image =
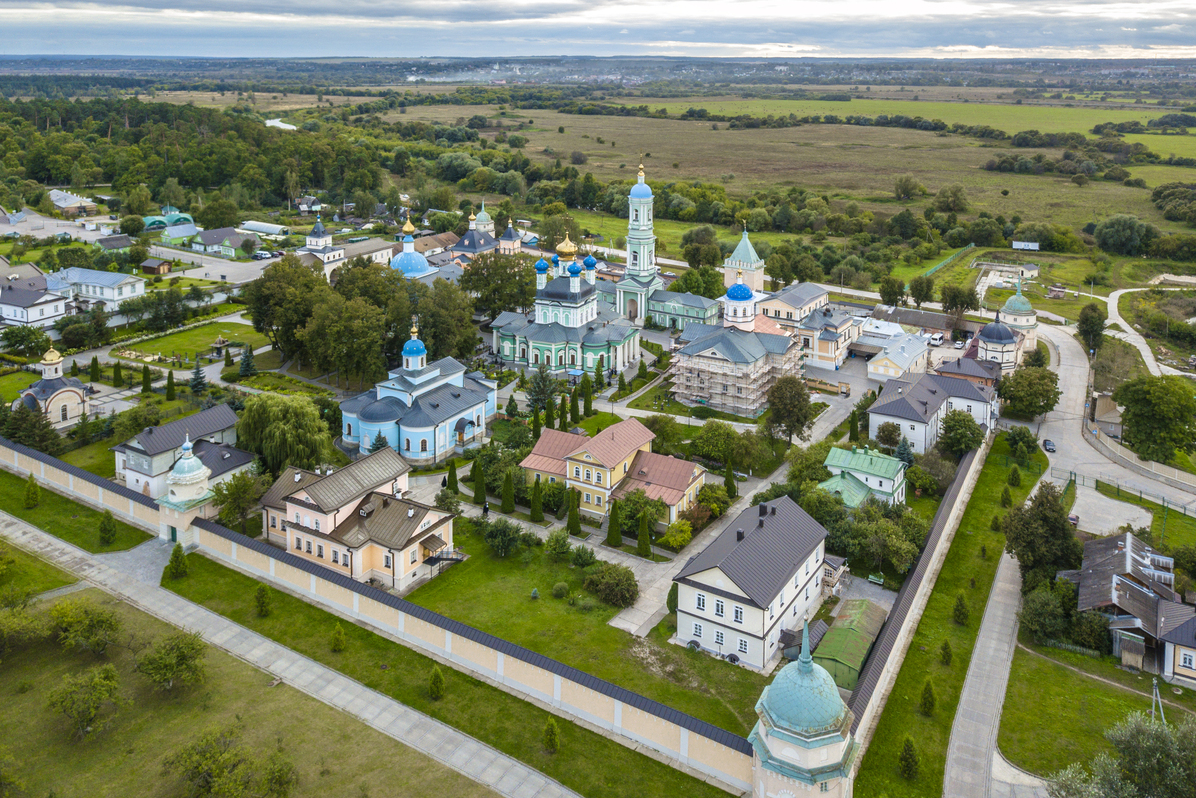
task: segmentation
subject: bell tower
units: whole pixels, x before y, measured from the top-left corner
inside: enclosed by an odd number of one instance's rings
[[[655,260],[655,237],[653,227],[653,195],[650,187],[645,181],[645,176],[642,163],[638,173],[638,183],[632,187],[629,196],[629,220],[627,242],[627,269],[625,273],[629,276],[650,277],[656,274],[657,268]]]

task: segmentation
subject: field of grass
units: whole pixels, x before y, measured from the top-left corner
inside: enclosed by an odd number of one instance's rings
[[[398,794],[419,798],[449,795],[482,798],[496,793],[286,684],[270,687],[270,676],[209,646],[206,683],[162,693],[134,671],[135,659],[127,649],[113,645],[105,658],[117,667],[122,687],[121,694],[132,702],[112,715],[110,725],[81,742],[75,740],[61,718],[46,708],[47,693],[65,677],[103,663],[87,653],[64,652],[54,640],[6,655],[0,678],[0,723],[5,729],[4,749],[16,760],[18,776],[28,784],[28,795],[75,795],[106,796],[186,794],[183,783],[176,775],[162,775],[165,760],[184,745],[212,729],[240,726],[240,741],[257,752],[268,752],[279,744],[298,770],[299,780],[292,797],[333,796],[340,798]],[[167,633],[169,626],[91,589],[81,596],[112,607],[122,618],[126,629],[149,639]]]
[[[115,542],[105,548],[99,544],[99,525],[102,513],[65,498],[43,486],[40,492],[40,504],[36,507],[26,510],[24,501],[26,481],[5,471],[0,471],[0,506],[7,512],[59,538],[90,552],[116,551],[129,549],[149,539],[149,535],[117,519],[117,530]]]
[[[4,551],[13,561],[0,578],[0,591],[12,588],[35,595],[76,582],[75,577],[55,567],[35,556],[1,541],[0,550]]]
[[[246,343],[256,349],[270,343],[265,336],[255,331],[252,326],[235,322],[213,322],[192,329],[180,331],[166,336],[145,341],[129,347],[133,350],[147,354],[160,354],[167,357],[178,354],[190,357],[197,353],[208,354],[219,335],[228,340]]]
[[[0,377],[0,401],[8,405],[15,400],[25,388],[40,379],[40,375],[34,372],[18,371]]]
[[[1099,298],[1094,299],[1082,293],[1078,298],[1069,294],[1063,299],[1047,299],[1044,290],[1023,286],[1023,294],[1036,310],[1049,312],[1072,321],[1077,321],[1082,308],[1095,301],[1099,304],[1103,304]],[[1000,309],[1011,295],[1015,294],[1017,290],[1003,289],[989,289],[986,294],[983,305],[992,310]]]
[[[269,372],[260,372],[255,375],[239,382],[240,385],[274,393],[318,395],[332,395],[331,391],[285,375]]]
[[[1174,156],[1192,158],[1196,157],[1196,136],[1190,135],[1131,134],[1125,134],[1124,139],[1129,143],[1141,143],[1162,157]]]
[[[1092,363],[1095,391],[1110,392],[1123,382],[1149,374],[1141,352],[1134,346],[1126,342],[1106,335]]]
[[[532,563],[525,566],[518,557],[497,558],[479,535],[458,533],[454,542],[472,556],[407,596],[410,601],[634,691],[742,736],[747,734],[756,720],[753,707],[768,679],[750,671],[667,642],[667,636],[657,635],[642,640],[607,624],[619,610],[602,603],[582,589],[583,573],[568,564],[551,562],[541,548],[534,551]],[[551,596],[554,584],[567,583],[570,595],[579,597],[576,606]],[[540,600],[530,599],[531,590],[538,589]],[[594,605],[588,612],[582,605],[587,599]]]
[[[69,452],[64,453],[61,457],[63,461],[81,468],[98,476],[111,479],[115,476],[115,455],[110,449],[120,442],[110,438],[103,438]]]
[[[723,791],[640,754],[608,738],[558,717],[562,748],[555,756],[544,753],[540,738],[549,713],[485,683],[442,665],[447,690],[443,700],[431,701],[427,687],[433,660],[290,595],[274,592],[273,610],[267,618],[258,617],[252,597],[258,581],[193,553],[187,557],[191,575],[181,580],[163,582],[165,587],[301,653],[462,731],[525,763],[588,798],[637,798],[644,795],[684,795],[688,798],[727,798]],[[329,637],[335,622],[345,627],[347,647],[342,653],[330,652]]]
[[[1196,545],[1196,517],[1184,514],[1173,508],[1164,507],[1158,503],[1142,498],[1140,494],[1100,481],[1097,485],[1097,490],[1104,495],[1147,509],[1152,513],[1151,533],[1157,546],[1167,546],[1169,550],[1179,546]]]
[[[985,606],[1004,544],[1003,535],[990,529],[991,518],[998,509],[1009,471],[1006,462],[1009,451],[1002,435],[994,443],[963,516],[862,763],[856,786],[859,795],[887,795],[891,798],[911,798],[941,794],[950,731]],[[914,740],[921,761],[920,776],[911,783],[899,774],[898,759],[906,735]],[[925,680],[933,681],[938,703],[934,716],[927,718],[917,710]],[[971,609],[969,623],[962,627],[952,620],[957,594],[963,593]],[[1010,489],[1015,502],[1021,502],[1028,494],[1034,480],[1024,478],[1022,486]],[[949,640],[954,654],[951,666],[942,665],[939,652],[944,639]],[[1044,469],[1048,464],[1045,453],[1035,453],[1035,464]]]

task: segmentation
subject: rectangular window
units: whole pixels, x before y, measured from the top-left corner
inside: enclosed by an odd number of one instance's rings
[[[417,552],[415,548],[413,548],[410,553],[409,560],[409,564],[415,564],[417,557]]]
[[[302,550],[302,542],[301,538],[297,537],[295,539],[295,550]]]
[[[743,654],[748,654],[748,643],[747,639],[743,638],[738,638],[738,651]]]
[[[392,568],[391,561],[391,556],[387,553],[384,557],[384,568]]]
[[[585,503],[590,504],[592,503],[592,495],[589,493],[585,493],[584,497],[585,499]]]
[[[317,544],[317,558],[324,558],[324,548],[322,544]]]
[[[696,609],[699,611],[705,611],[706,605],[706,595],[699,593],[696,596]]]
[[[1193,669],[1195,664],[1196,656],[1189,652],[1183,652],[1181,655],[1181,667],[1188,669]]]
[[[602,506],[602,496],[596,494],[594,498],[595,498],[595,502],[596,506]]]
[[[744,611],[742,607],[736,606],[733,613],[734,622],[742,624],[744,621]]]
[[[792,607],[792,614],[793,616],[797,616],[798,612],[798,606],[796,602],[795,602]],[[808,589],[807,591],[807,599],[808,597]]]
[[[693,625],[693,636],[696,638],[702,638],[702,624],[695,622]]]
[[[333,564],[339,564],[339,554],[337,550],[332,550],[331,556]]]
[[[277,517],[271,514],[270,519],[270,528],[277,528]]]
[[[785,598],[784,591],[782,590],[779,595],[779,604],[782,608],[783,607],[785,603]]]
[[[775,605],[772,603],[770,603],[769,608],[769,613],[770,619],[774,617],[775,617]]]
[[[720,646],[724,645],[725,640],[723,631],[717,630],[716,629],[714,637],[716,645]]]
[[[312,544],[310,540],[308,540],[307,542],[306,540],[306,545],[305,550],[307,554],[311,554],[312,552]]]
[[[714,612],[717,617],[724,617],[725,611],[725,607],[723,599],[716,599],[715,604]]]

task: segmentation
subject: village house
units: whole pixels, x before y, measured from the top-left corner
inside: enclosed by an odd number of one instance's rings
[[[875,335],[866,335],[857,340],[853,347],[864,345],[875,347],[877,351],[873,352],[867,363],[867,371],[869,378],[883,383],[895,377],[900,377],[912,372],[916,373],[925,371],[929,360],[929,351],[926,341],[920,334],[903,333],[886,339]]]
[[[840,496],[848,507],[858,508],[869,496],[890,504],[904,503],[906,486],[905,474],[906,464],[900,459],[869,448],[853,447],[850,451],[836,447],[831,448],[823,464],[831,472],[832,477],[820,483],[819,488]]]
[[[128,252],[135,242],[127,235],[121,234],[101,237],[95,241],[93,246],[108,254],[123,253]]]
[[[167,476],[181,455],[184,442],[190,442],[193,455],[209,469],[210,484],[217,484],[252,466],[256,455],[235,447],[237,416],[230,406],[222,403],[196,414],[155,427],[148,427],[130,439],[110,448],[115,454],[115,481],[156,500],[167,491]]]
[[[407,491],[409,466],[393,449],[384,448],[343,468],[321,472],[288,467],[261,500],[263,531],[268,541],[284,547],[293,554],[361,582],[373,580],[389,588],[403,592],[439,573],[442,567],[462,558],[453,548],[453,514],[401,497]]]
[[[780,654],[779,644],[782,632],[801,628],[803,618],[815,611],[822,599],[821,583],[826,530],[787,496],[743,510],[708,547],[688,561],[673,580],[678,586],[677,632],[674,642],[703,650],[764,672]]]
[[[47,290],[47,277],[36,265],[29,263],[12,266],[3,263],[3,272],[0,276],[0,329],[10,326],[30,326],[50,331],[55,321],[71,312],[72,308],[62,295]]]
[[[620,500],[638,490],[643,490],[648,499],[662,501],[667,509],[665,517],[660,522],[667,525],[677,521],[680,515],[696,504],[698,494],[705,483],[707,472],[702,466],[689,461],[648,451],[638,450],[625,477],[620,481],[610,498]]]
[[[219,255],[228,258],[242,257],[246,255],[245,247],[247,242],[251,242],[254,250],[260,246],[260,241],[257,236],[251,233],[241,233],[231,227],[200,231],[191,240],[191,248],[195,251],[203,253]]]
[[[1160,639],[1164,649],[1162,674],[1166,681],[1183,685],[1196,690],[1196,618],[1191,618],[1178,626],[1164,633]]]
[[[70,267],[45,275],[47,291],[63,297],[72,303],[77,312],[87,312],[95,306],[112,311],[124,300],[144,295],[146,279],[135,275],[75,267]]]
[[[96,213],[97,205],[92,201],[74,194],[56,189],[51,189],[47,194],[56,211],[65,217],[87,216]]]
[[[1108,436],[1120,439],[1122,432],[1122,410],[1113,399],[1111,394],[1105,393],[1095,393],[1093,398],[1092,421]]]

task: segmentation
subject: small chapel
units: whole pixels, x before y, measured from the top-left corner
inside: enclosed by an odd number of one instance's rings
[[[40,364],[42,377],[21,391],[10,407],[14,410],[22,403],[32,410],[45,416],[54,426],[59,427],[75,424],[90,412],[88,391],[80,379],[63,375],[63,357],[53,347],[44,354]]]

